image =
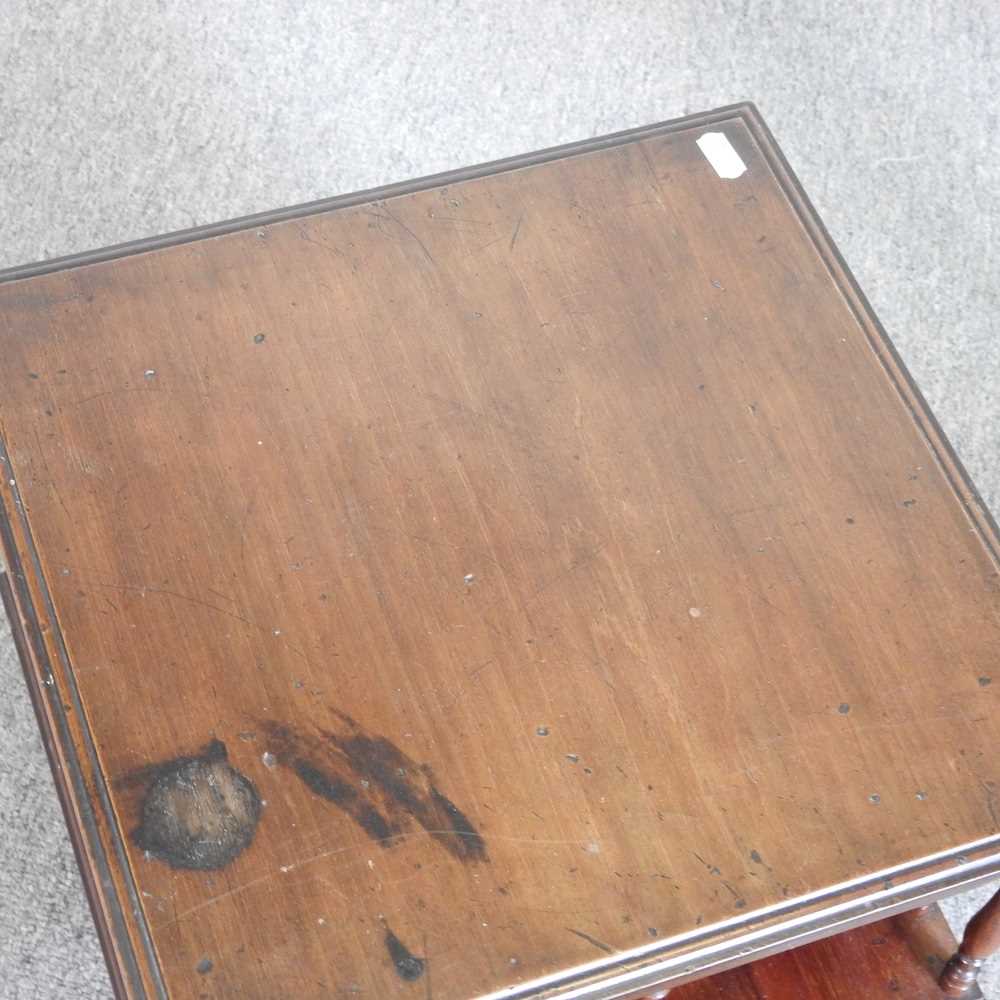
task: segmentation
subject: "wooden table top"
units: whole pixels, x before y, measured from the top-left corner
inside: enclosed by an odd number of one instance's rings
[[[116,986],[126,997],[622,997],[901,909],[999,873],[1000,603],[996,529],[750,104],[513,160],[4,274],[0,290],[0,422],[8,605]]]

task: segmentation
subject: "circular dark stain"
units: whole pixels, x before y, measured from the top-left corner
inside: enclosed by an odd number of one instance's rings
[[[212,971],[214,963],[210,958],[205,957],[196,965],[195,970],[198,973],[202,975],[206,975]]]
[[[261,800],[252,782],[228,763],[224,745],[216,741],[199,757],[179,758],[160,767],[143,803],[141,826],[132,834],[135,844],[149,854],[175,868],[205,870],[220,869],[236,858],[252,841],[262,809]]]

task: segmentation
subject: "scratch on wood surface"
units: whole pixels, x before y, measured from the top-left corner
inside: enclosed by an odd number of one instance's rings
[[[982,784],[986,794],[987,806],[995,829],[1000,829],[1000,820],[998,820],[998,816],[996,804],[996,791],[994,783],[990,781],[983,780]]]
[[[182,601],[211,610],[248,625],[266,631],[264,627],[239,614],[220,607],[202,599],[164,588],[83,580],[77,581],[84,586],[95,587],[105,589],[112,589],[125,593],[138,593],[144,596],[148,593],[173,597]]]
[[[467,676],[471,678],[476,676],[490,665],[495,662],[495,658],[489,658],[476,666],[467,672]]]
[[[494,223],[488,220],[483,220],[469,219],[458,217],[442,216],[432,213],[428,213],[428,218],[437,222],[450,222],[459,225],[476,225],[480,226],[493,227]]]
[[[241,571],[244,577],[246,576],[246,550],[247,528],[255,506],[257,495],[257,490],[255,489],[248,502],[245,510],[240,528],[240,565]]]
[[[662,209],[665,207],[662,196],[662,186],[659,178],[656,173],[653,163],[645,146],[644,142],[640,141],[634,144],[639,151],[647,167],[653,182],[656,200]]]
[[[405,232],[419,247],[429,262],[436,265],[435,259],[419,236],[405,223],[391,212],[384,201],[377,203],[384,214],[372,211],[365,212],[369,215],[381,220],[388,219]],[[383,234],[389,236],[381,226],[379,227]]]
[[[329,849],[288,864],[280,866],[199,903],[177,914],[175,918],[161,926],[170,926],[181,921],[206,908],[217,904],[234,895],[239,894],[279,875],[287,874],[323,860],[345,854],[368,854],[371,842]],[[588,842],[580,840],[541,839],[492,835],[490,839],[522,845],[546,847],[555,846],[570,846],[585,847]],[[446,834],[451,836],[457,833],[452,829],[408,831],[383,839],[387,841],[414,839]]]
[[[334,245],[325,242],[310,236],[306,231],[304,224],[297,224],[297,230],[301,240],[308,242],[337,256],[343,258],[348,256],[345,252]]]
[[[149,586],[106,582],[75,578],[81,586],[102,589],[112,589],[124,593],[151,594],[171,597],[196,606],[202,607],[240,622],[265,634],[275,634],[274,630],[237,613],[221,607],[199,598],[169,589]],[[307,665],[312,666],[310,659],[303,649],[286,639],[283,645],[302,659]],[[339,653],[327,649],[323,655],[337,657]]]
[[[463,681],[459,686],[459,690],[453,699],[442,709],[443,713],[448,714],[470,693],[471,689],[467,682]],[[496,662],[495,658],[490,658],[466,671],[467,680],[471,681],[481,673],[488,667]]]
[[[576,560],[567,567],[548,580],[536,587],[529,598],[529,603],[553,586],[578,570],[593,562],[600,553],[606,546],[607,542],[603,542],[582,557]]]
[[[474,251],[475,253],[479,253],[483,251],[489,247],[495,245],[495,244],[505,240],[505,236],[500,236],[484,244]]]
[[[92,394],[75,401],[65,404],[69,407],[77,407],[93,400],[111,395],[122,394],[132,392],[152,393],[167,392],[171,390],[160,387],[142,386],[128,387],[119,387]]]
[[[64,513],[68,521],[73,522],[69,512],[64,502],[54,477],[52,477],[43,449],[37,428],[33,428],[33,435],[35,439],[37,451],[36,453],[42,463],[43,468],[48,478],[50,488],[52,492]]]
[[[610,954],[614,954],[614,949],[610,946],[596,938],[582,931],[567,927],[566,930],[570,933],[584,940],[606,953]]]
[[[524,216],[523,212],[519,217],[510,240],[509,249],[512,252],[518,237]]]

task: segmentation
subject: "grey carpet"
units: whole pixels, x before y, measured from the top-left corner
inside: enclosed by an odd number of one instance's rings
[[[748,98],[757,102],[992,509],[1000,508],[1000,316],[995,238],[1000,220],[1000,6],[991,0],[888,0],[884,3],[685,0],[670,4],[620,0],[491,0],[474,4],[429,0],[399,2],[136,0],[2,0],[0,31],[0,265],[12,265],[446,169],[659,120]],[[5,630],[0,639],[0,997],[74,999],[109,996],[109,987],[15,656]],[[969,912],[970,901],[960,897],[947,907],[956,922]],[[988,994],[1000,997],[994,970]]]

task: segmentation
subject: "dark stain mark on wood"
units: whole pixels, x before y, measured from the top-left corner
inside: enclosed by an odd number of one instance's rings
[[[406,832],[408,821],[413,820],[455,857],[465,862],[488,861],[485,842],[467,815],[440,790],[429,766],[416,763],[387,739],[368,733],[349,716],[334,712],[334,726],[316,729],[314,733],[303,733],[273,721],[262,721],[258,724],[268,751],[278,763],[292,771],[311,791],[344,811],[374,840],[386,848]]]
[[[434,803],[437,808],[436,815],[446,815],[451,832],[459,839],[452,844],[461,846],[460,854],[467,858],[475,860],[486,860],[485,843],[468,818],[461,810],[435,787],[431,785],[430,792]],[[442,835],[437,835],[440,841]]]
[[[381,842],[388,842],[400,833],[400,829],[384,816],[372,805],[364,800],[354,787],[339,777],[327,774],[306,760],[296,759],[292,765],[294,771],[307,786],[316,794],[337,805],[351,816],[366,833],[374,839]]]
[[[212,971],[214,964],[210,958],[205,957],[196,965],[195,970],[198,973],[202,975],[206,975]]]
[[[141,825],[131,833],[132,842],[150,856],[178,869],[213,870],[225,867],[250,845],[260,818],[262,802],[253,783],[229,764],[226,746],[220,740],[212,740],[199,755],[179,757],[166,762],[139,768],[122,777],[116,784],[120,788],[147,786],[141,809]]]
[[[413,955],[410,951],[390,929],[386,927],[385,943],[388,953],[399,976],[403,979],[410,982],[417,980],[423,975],[426,965],[425,959]]]
[[[595,947],[606,953],[610,954],[614,954],[614,949],[610,946],[596,938],[582,931],[567,927],[566,930],[570,933],[586,941]]]

